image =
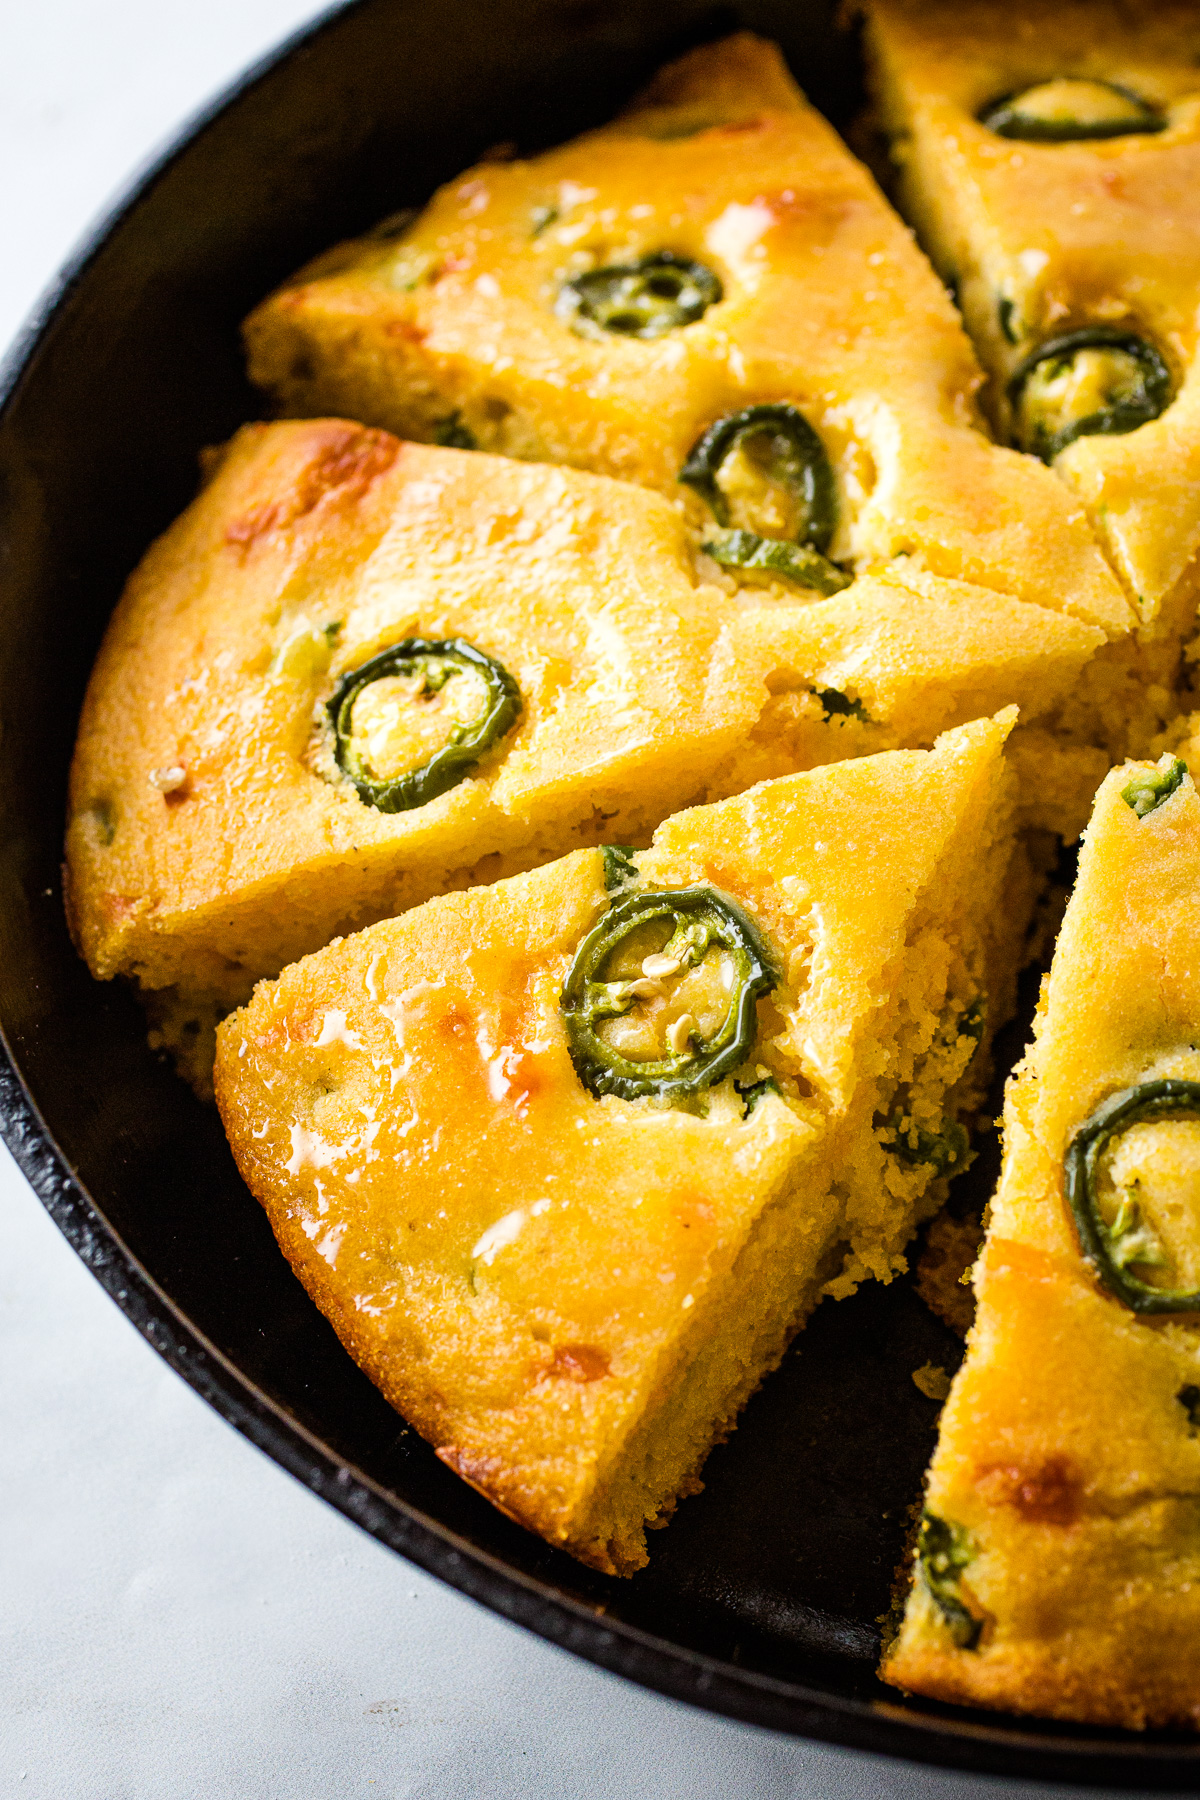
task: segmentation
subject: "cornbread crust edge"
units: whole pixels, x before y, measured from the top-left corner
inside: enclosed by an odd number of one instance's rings
[[[1064,1193],[1063,1155],[1076,1130],[1107,1095],[1160,1078],[1200,1078],[1200,799],[1189,779],[1143,818],[1122,797],[1130,778],[1150,774],[1145,764],[1112,772],[1100,789],[1029,1052],[1010,1086],[1005,1111],[1005,1163],[975,1281],[979,1310],[948,1402],[925,1493],[928,1512],[970,1535],[958,1596],[982,1627],[976,1648],[959,1648],[921,1576],[915,1577],[902,1630],[880,1673],[893,1685],[946,1700],[1130,1729],[1200,1725],[1200,1439],[1185,1402],[1200,1391],[1200,1346],[1194,1314],[1136,1314],[1106,1290],[1084,1259]],[[1194,1188],[1200,1149],[1194,1126],[1138,1126],[1150,1135],[1139,1154],[1182,1193]],[[1174,1219],[1172,1246],[1186,1288],[1200,1276],[1194,1218],[1171,1207],[1169,1187],[1155,1217]]]
[[[708,879],[752,911],[785,963],[782,988],[760,1007],[760,1052],[779,1071],[783,1097],[767,1096],[747,1118],[731,1091],[712,1090],[709,1118],[586,1094],[568,1061],[557,997],[570,951],[604,904],[600,858],[589,851],[487,889],[443,897],[295,964],[219,1028],[217,1098],[237,1161],[298,1275],[359,1363],[450,1465],[511,1516],[600,1569],[627,1573],[645,1561],[643,1531],[697,1485],[699,1467],[823,1290],[839,1296],[902,1267],[905,1240],[944,1195],[934,1168],[903,1163],[876,1134],[898,1088],[923,1119],[972,1101],[971,1044],[955,1023],[986,981],[1006,979],[989,900],[1013,853],[1000,749],[1012,715],[947,733],[934,752],[894,752],[767,783],[736,799],[675,817],[635,861],[647,889]],[[857,852],[823,838],[832,809],[859,839]],[[857,856],[887,871],[864,908]]]

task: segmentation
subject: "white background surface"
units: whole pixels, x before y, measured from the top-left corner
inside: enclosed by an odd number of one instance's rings
[[[694,1712],[627,1685],[501,1622],[385,1551],[286,1476],[217,1418],[149,1349],[80,1264],[0,1149],[0,1795],[27,1800],[408,1800],[770,1800],[793,1795],[820,1800],[946,1800],[1050,1791],[945,1775],[795,1742]],[[294,0],[41,0],[0,9],[0,338],[5,344],[90,219],[190,110],[316,9]]]

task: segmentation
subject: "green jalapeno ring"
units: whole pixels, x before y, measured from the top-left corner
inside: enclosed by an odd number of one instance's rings
[[[1200,1082],[1168,1078],[1121,1090],[1104,1101],[1077,1130],[1068,1148],[1064,1163],[1066,1192],[1084,1259],[1111,1293],[1135,1313],[1148,1314],[1200,1311],[1200,1290],[1188,1291],[1154,1287],[1139,1280],[1114,1260],[1107,1227],[1100,1215],[1095,1185],[1098,1162],[1113,1137],[1140,1122],[1194,1112],[1200,1114]]]
[[[647,254],[634,263],[612,265],[588,271],[562,283],[555,309],[577,334],[598,339],[613,335],[650,341],[697,321],[706,310],[723,298],[722,282],[711,269],[664,250]]]
[[[1014,346],[1020,341],[1021,331],[1014,322],[1018,316],[1015,302],[1007,296],[1001,296],[997,305],[997,317],[1000,330],[1007,343]]]
[[[560,1003],[567,1030],[570,1055],[580,1081],[593,1095],[684,1101],[744,1065],[757,1036],[757,1000],[777,986],[779,975],[769,948],[755,923],[731,897],[708,885],[680,889],[628,893],[615,901],[579,944],[563,987]],[[691,944],[690,966],[697,966],[711,944],[725,951],[735,965],[736,987],[725,1019],[715,1036],[691,1051],[643,1061],[624,1057],[599,1037],[595,1025],[601,1018],[620,1016],[633,1001],[615,990],[626,984],[605,982],[600,978],[605,961],[630,933],[657,918],[670,922],[686,950]]]
[[[702,544],[702,549],[723,567],[741,570],[796,583],[830,597],[850,586],[854,580],[809,544],[762,537],[753,532],[738,529],[728,531],[721,537]]]
[[[720,526],[728,526],[730,512],[715,479],[724,461],[747,439],[768,432],[787,439],[801,467],[797,493],[806,510],[808,521],[803,541],[823,555],[836,527],[838,511],[836,482],[821,438],[797,407],[788,403],[758,404],[715,421],[694,445],[676,479],[691,487],[706,501]]]
[[[387,814],[419,808],[462,782],[485,754],[513,728],[523,707],[519,684],[501,664],[464,639],[432,640],[411,637],[391,646],[343,676],[327,707],[334,734],[336,762],[365,803]],[[426,666],[426,691],[435,691],[429,687],[429,665],[440,666],[439,687],[456,672],[453,664],[482,678],[486,694],[486,705],[472,722],[455,725],[448,742],[424,763],[390,780],[373,776],[359,765],[351,750],[353,705],[364,688],[385,677],[414,675]]]
[[[1090,77],[1080,77],[1091,85],[1105,88],[1138,108],[1139,117],[1119,120],[1084,122],[1042,120],[1020,112],[1020,101],[1047,82],[1004,95],[988,104],[977,116],[980,124],[1000,137],[1035,143],[1055,143],[1104,140],[1127,135],[1153,134],[1165,129],[1168,121],[1156,108],[1129,89],[1119,84]]]
[[[1141,395],[1115,403],[1066,426],[1060,431],[1042,439],[1034,432],[1027,443],[1017,442],[1017,447],[1036,454],[1048,463],[1069,445],[1083,435],[1122,435],[1161,415],[1171,399],[1171,375],[1163,356],[1154,346],[1134,333],[1115,327],[1095,326],[1080,329],[1042,343],[1022,361],[1008,383],[1008,397],[1016,417],[1027,380],[1039,365],[1050,360],[1069,359],[1075,352],[1089,348],[1111,348],[1124,351],[1139,364],[1144,374]]]
[[[958,1593],[959,1578],[976,1555],[976,1544],[968,1531],[927,1511],[922,1514],[917,1543],[918,1564],[923,1582],[958,1647],[973,1650],[978,1643],[985,1622],[970,1612]]]

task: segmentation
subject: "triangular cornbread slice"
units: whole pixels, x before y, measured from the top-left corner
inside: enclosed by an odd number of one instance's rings
[[[429,897],[615,834],[644,839],[663,815],[703,794],[706,775],[754,722],[764,690],[737,712],[727,694],[707,698],[708,667],[728,603],[720,591],[698,588],[681,520],[657,495],[582,474],[411,444],[337,419],[245,427],[228,447],[199,498],[146,556],[115,613],[92,676],[75,753],[67,843],[71,903],[77,935],[95,975],[134,974],[147,988],[208,986],[229,1005],[248,997],[253,982],[342,933]],[[462,688],[467,714],[492,702],[475,691],[489,674],[480,654],[512,684],[498,689],[501,727],[473,760],[448,768],[449,784],[397,795],[382,776],[433,764],[464,726],[443,698]],[[443,646],[422,660],[434,686],[387,667],[352,700],[354,739],[341,741],[329,708],[351,677],[398,644]],[[446,679],[446,658],[465,642],[477,660]]]
[[[736,560],[746,553],[726,535],[790,539],[798,529],[786,478],[764,477],[777,451],[810,481],[806,547],[861,569],[905,555],[938,574],[996,590],[1124,635],[1133,617],[1089,534],[1084,512],[1038,463],[991,444],[978,428],[973,396],[981,377],[957,315],[926,261],[867,173],[793,84],[775,47],[745,34],[699,49],[664,71],[633,111],[604,128],[529,161],[483,163],[443,189],[420,216],[328,253],[263,303],[245,325],[251,375],[286,413],[340,412],[404,434],[586,468],[686,496],[698,534]],[[746,409],[767,407],[776,415],[746,437]]]
[[[979,1305],[964,1365],[953,1383],[928,1481],[915,1578],[902,1630],[882,1669],[893,1684],[946,1699],[1110,1725],[1198,1725],[1200,1712],[1200,799],[1182,764],[1172,758],[1113,771],[1101,787],[1036,1024],[1036,1038],[1009,1091],[1005,1113],[1005,1164],[975,1282]]]
[[[70,900],[77,937],[95,975],[130,974],[155,995],[156,1027],[204,1090],[215,1017],[247,998],[254,981],[342,934],[447,890],[505,874],[614,835],[644,843],[662,817],[688,803],[740,791],[762,777],[934,737],[940,729],[1016,701],[1028,720],[1048,719],[1070,694],[1103,638],[1098,628],[991,592],[927,578],[865,577],[823,602],[747,588],[739,598],[703,578],[681,516],[658,494],[581,473],[408,443],[339,420],[248,427],[236,436],[197,502],[147,555],[116,612],[90,682],[73,768],[67,850]],[[500,727],[476,755],[451,741],[481,705],[490,667]],[[1050,797],[1063,786],[1046,763],[1032,792]],[[434,650],[396,668],[397,645]],[[355,732],[338,737],[348,706]]]
[[[1200,293],[1200,74],[1196,66],[1196,12],[1191,4],[1126,4],[1111,0],[1023,0],[999,7],[990,0],[936,0],[918,7],[901,0],[869,0],[869,36],[879,110],[899,170],[901,201],[945,277],[955,285],[967,324],[992,380],[991,409],[1001,437],[1046,456],[1079,499],[1152,634],[1177,634],[1196,606],[1195,554],[1200,544],[1200,376],[1195,319]],[[1056,451],[1064,429],[1089,417],[1094,422]],[[1142,344],[1140,370],[1121,346],[1130,334]]]
[[[301,1279],[364,1369],[447,1462],[511,1516],[600,1569],[626,1573],[645,1562],[644,1531],[698,1485],[699,1466],[818,1299],[896,1271],[915,1221],[938,1206],[947,1173],[966,1165],[966,1135],[953,1120],[976,1093],[977,1045],[1006,1005],[1014,970],[998,921],[1013,845],[1001,754],[1012,713],[947,733],[931,752],[894,752],[797,775],[667,821],[641,855],[589,850],[493,886],[440,897],[294,964],[219,1028],[216,1098],[240,1168]]]

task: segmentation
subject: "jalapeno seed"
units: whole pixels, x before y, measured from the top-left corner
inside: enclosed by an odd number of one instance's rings
[[[946,1521],[927,1511],[922,1516],[918,1537],[918,1566],[923,1584],[939,1611],[956,1645],[964,1649],[976,1649],[984,1622],[974,1616],[963,1601],[960,1591],[961,1576],[977,1555],[977,1547],[971,1534],[963,1527]]]
[[[1154,1286],[1131,1273],[1134,1267],[1168,1267],[1171,1259],[1152,1225],[1143,1219],[1137,1197],[1124,1191],[1115,1206],[1111,1197],[1107,1210],[1102,1203],[1101,1184],[1104,1157],[1114,1141],[1138,1123],[1200,1117],[1200,1083],[1179,1079],[1162,1079],[1128,1088],[1111,1095],[1087,1119],[1072,1138],[1064,1161],[1066,1192],[1084,1258],[1107,1290],[1134,1312],[1144,1314],[1200,1311],[1200,1291]]]
[[[420,807],[458,784],[515,725],[523,705],[518,684],[501,664],[464,639],[430,640],[414,638],[401,641],[343,676],[327,707],[334,734],[336,762],[364,802],[388,814]]]
[[[681,889],[626,893],[614,902],[578,946],[560,1000],[573,1064],[583,1085],[598,1097],[609,1094],[625,1099],[651,1097],[681,1104],[743,1065],[757,1034],[757,999],[776,987],[778,975],[772,954],[756,925],[734,900],[709,885]]]
[[[697,321],[709,307],[722,298],[722,285],[715,273],[704,265],[681,258],[666,250],[647,255],[635,263],[605,267],[587,272],[563,283],[555,309],[577,334],[598,339],[610,334],[650,341]]]
[[[1118,84],[1093,79],[1062,77],[1040,83],[991,103],[979,116],[980,123],[1002,137],[1030,142],[1051,143],[1094,140],[1162,131],[1168,122],[1158,108]]]
[[[1091,326],[1045,342],[1026,358],[1010,380],[1008,392],[1013,414],[1013,440],[1016,447],[1048,462],[1083,435],[1124,435],[1159,415],[1169,403],[1171,386],[1169,368],[1156,348],[1135,334],[1115,328]]]

